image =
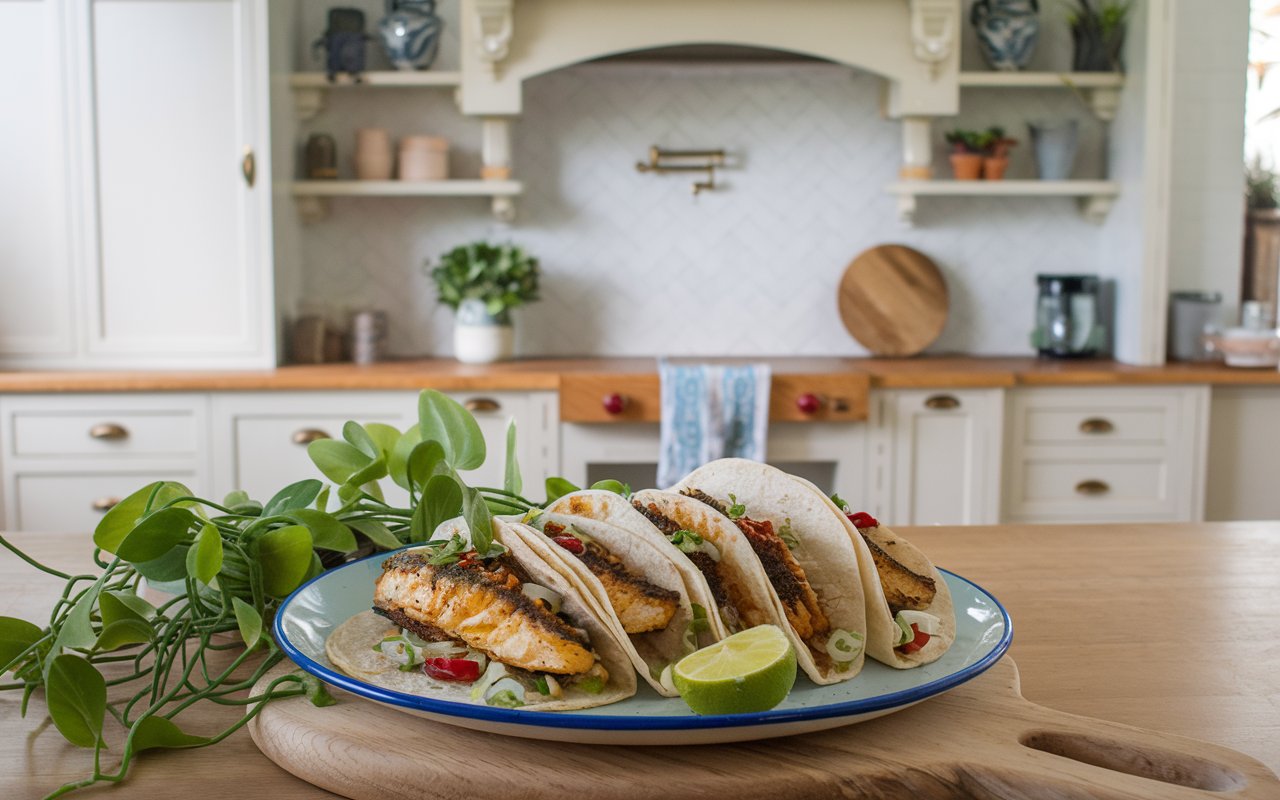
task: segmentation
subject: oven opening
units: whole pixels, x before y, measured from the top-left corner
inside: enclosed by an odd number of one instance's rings
[[[628,484],[635,490],[656,486],[657,464],[652,462],[606,463],[593,463],[587,463],[587,484],[589,485],[601,480],[612,479]],[[829,494],[837,490],[835,479],[837,465],[835,461],[769,461],[770,464],[782,470],[806,479],[818,486],[824,493]]]

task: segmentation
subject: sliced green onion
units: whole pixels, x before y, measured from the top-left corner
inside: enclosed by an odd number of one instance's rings
[[[848,664],[855,661],[863,650],[865,637],[861,633],[840,629],[835,629],[827,641],[825,648],[829,656],[838,664]]]
[[[903,621],[900,614],[894,621],[898,628],[899,634],[895,646],[900,646],[914,640],[915,632],[910,628],[910,624]]]
[[[487,689],[499,680],[508,676],[507,667],[498,661],[490,661],[488,667],[474,685],[470,693],[470,699],[474,701],[482,699]]]
[[[578,687],[589,694],[598,694],[602,692],[604,687],[604,681],[599,675],[589,675],[583,679],[578,683]]]
[[[937,616],[920,611],[910,610],[903,610],[898,612],[897,619],[899,625],[909,629],[911,625],[915,624],[918,630],[931,636],[940,633],[940,620]]]
[[[490,706],[509,708],[517,708],[525,705],[523,701],[517,697],[513,691],[508,689],[496,693],[485,700],[486,704]]]

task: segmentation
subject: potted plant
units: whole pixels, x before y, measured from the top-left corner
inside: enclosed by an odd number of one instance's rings
[[[1007,169],[1009,161],[1009,150],[1018,143],[1016,139],[1008,138],[1002,127],[991,127],[981,135],[984,146],[984,158],[982,166],[982,177],[986,180],[1002,180]]]
[[[1075,0],[1075,6],[1067,15],[1074,42],[1073,71],[1121,71],[1123,67],[1121,56],[1127,25],[1132,8],[1132,0]]]
[[[1256,300],[1274,303],[1280,278],[1277,267],[1280,262],[1280,177],[1257,158],[1246,169],[1246,214],[1242,301]]]
[[[957,129],[945,133],[945,141],[953,147],[950,159],[955,180],[976,180],[980,178],[987,145],[984,132]]]
[[[539,263],[520,248],[511,244],[493,245],[483,241],[457,247],[441,256],[439,264],[431,268],[430,272],[438,290],[439,301],[455,310],[454,346],[455,358],[466,363],[488,363],[512,357],[514,349],[514,332],[509,313],[511,309],[538,299]]]

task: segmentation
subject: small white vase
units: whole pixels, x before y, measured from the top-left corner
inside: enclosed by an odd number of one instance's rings
[[[455,323],[454,332],[454,348],[455,358],[460,362],[474,364],[485,364],[512,358],[514,351],[514,327],[510,324],[486,324],[482,325]]]

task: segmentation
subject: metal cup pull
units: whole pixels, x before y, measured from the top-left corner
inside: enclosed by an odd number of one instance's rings
[[[946,394],[933,395],[925,399],[924,404],[925,407],[932,410],[951,410],[960,407],[961,403],[959,399],[952,395]]]
[[[1090,435],[1107,434],[1114,431],[1114,425],[1109,419],[1093,417],[1085,419],[1080,423],[1079,428],[1081,433]]]
[[[129,436],[128,430],[121,425],[114,423],[99,423],[91,427],[87,433],[92,439],[112,441],[125,439]]]
[[[475,413],[495,412],[501,410],[501,406],[499,402],[491,398],[483,397],[468,398],[463,402],[463,406],[468,412]]]
[[[112,496],[105,496],[94,499],[91,504],[92,510],[105,513],[122,501],[120,497]]]
[[[1090,479],[1079,482],[1075,487],[1075,491],[1079,494],[1089,496],[1096,496],[1105,494],[1110,491],[1110,485],[1103,481],[1094,479]]]
[[[304,428],[298,430],[293,433],[291,439],[294,444],[301,446],[305,446],[317,440],[333,438],[328,433],[322,430],[314,428]]]

